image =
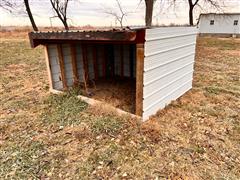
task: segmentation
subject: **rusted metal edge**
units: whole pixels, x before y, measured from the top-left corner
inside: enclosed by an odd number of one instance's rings
[[[104,41],[128,42],[135,41],[137,36],[137,31],[127,30],[129,31],[101,31],[81,32],[31,32],[28,34],[29,36],[30,43],[33,48],[41,44],[47,44],[52,41],[58,42],[65,41],[95,41],[106,42]]]

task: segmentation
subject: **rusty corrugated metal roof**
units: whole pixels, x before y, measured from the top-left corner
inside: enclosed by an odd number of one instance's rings
[[[105,42],[109,41],[116,42],[127,42],[136,41],[138,32],[144,30],[145,28],[132,28],[127,27],[127,28],[120,29],[92,30],[80,30],[60,31],[50,31],[30,32],[29,35],[30,42],[32,47],[35,47],[41,44],[47,44],[53,42],[58,43],[56,42],[71,41],[84,41],[84,42],[88,41],[97,42],[95,41],[101,42]]]

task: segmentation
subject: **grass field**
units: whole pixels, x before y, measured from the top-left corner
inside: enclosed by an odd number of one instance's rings
[[[74,92],[58,96],[49,94],[47,76],[42,46],[31,50],[28,41],[23,38],[6,39],[9,37],[2,36],[0,44],[0,179],[164,179],[168,178],[175,179],[240,179],[240,39],[230,39],[198,38],[193,89],[152,118],[147,122],[142,124],[136,120],[125,117],[117,117],[114,112],[110,112],[102,107],[91,107],[77,99]]]

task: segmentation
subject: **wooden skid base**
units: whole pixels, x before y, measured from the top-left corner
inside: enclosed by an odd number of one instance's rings
[[[121,116],[122,115],[130,116],[132,118],[141,119],[142,121],[142,117],[136,115],[122,110],[118,108],[112,106],[101,101],[100,101],[90,98],[80,95],[76,96],[83,101],[90,105],[105,105],[103,106],[107,107],[112,110],[116,111],[117,114]],[[53,89],[50,89],[50,92],[54,94],[61,94],[65,92]]]

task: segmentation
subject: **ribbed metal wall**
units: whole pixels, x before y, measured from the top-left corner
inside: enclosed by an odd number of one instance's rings
[[[112,50],[113,55],[114,67],[114,75],[121,76],[121,69],[120,46],[123,46],[123,58],[124,66],[123,77],[131,77],[131,61],[132,63],[132,74],[135,78],[135,57],[136,59],[135,52],[135,46],[131,45],[113,45],[113,52]],[[50,64],[52,78],[53,88],[57,90],[63,90],[63,85],[61,75],[59,62],[57,49],[57,45],[48,45],[48,53]],[[62,44],[62,51],[65,70],[65,75],[68,87],[71,87],[73,84],[73,71],[71,61],[71,50],[69,44]],[[98,76],[103,78],[103,68],[104,56],[108,56],[109,51],[105,51],[104,45],[95,45],[97,56],[97,60]],[[92,80],[95,76],[94,71],[93,54],[93,50],[94,46],[90,44],[86,45],[83,45],[87,47],[88,74],[88,79]],[[83,75],[84,77],[83,66],[82,47],[81,43],[76,45],[76,50],[77,68],[80,82],[83,82]],[[130,56],[132,53],[132,57]]]
[[[70,87],[73,85],[73,73],[71,57],[71,50],[69,45],[67,44],[63,44],[62,47],[63,60],[64,60],[65,75],[67,83],[67,86]]]
[[[163,108],[173,100],[178,98],[192,87],[193,68],[194,64],[195,51],[196,37],[197,31],[195,27],[164,27],[162,28],[146,29],[145,46],[144,72],[143,101],[143,119],[145,120],[150,116],[155,114],[158,110]]]
[[[61,74],[59,62],[57,49],[57,45],[48,45],[48,53],[50,64],[49,62],[50,66],[52,79],[53,87],[53,89],[59,90],[63,89],[63,84],[61,78]]]

